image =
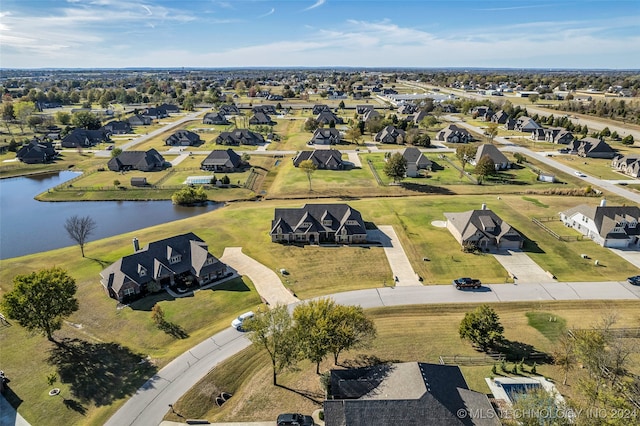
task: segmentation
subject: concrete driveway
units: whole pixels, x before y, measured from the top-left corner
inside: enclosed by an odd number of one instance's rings
[[[367,238],[372,241],[379,241],[383,247],[393,274],[397,279],[395,283],[396,286],[422,286],[408,259],[404,250],[392,226],[388,225],[378,226],[378,230],[370,231],[367,232]]]
[[[527,283],[536,282],[541,283],[552,282],[556,282],[556,280],[552,278],[525,253],[519,250],[506,250],[494,254],[494,256],[513,278],[516,283]]]
[[[640,274],[640,250],[626,250],[624,249],[608,248],[613,252],[638,268]]]
[[[358,152],[354,151],[347,151],[348,159],[348,161],[354,164],[354,167],[361,168],[362,168],[362,165]]]
[[[227,247],[224,252],[220,260],[236,270],[239,274],[246,275],[250,278],[259,294],[269,305],[274,306],[281,304],[286,305],[300,301],[284,286],[276,273],[262,264],[242,253],[242,247]]]

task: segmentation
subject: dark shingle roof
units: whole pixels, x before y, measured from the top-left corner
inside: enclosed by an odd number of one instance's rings
[[[299,167],[300,163],[306,160],[310,160],[315,164],[317,168],[330,169],[343,168],[342,155],[339,150],[316,150],[312,151],[301,151],[293,160],[294,167]]]
[[[113,171],[120,171],[124,169],[134,169],[142,171],[150,171],[164,166],[165,160],[163,156],[155,149],[151,149],[147,151],[124,151],[117,156],[109,160],[107,164],[109,169]]]
[[[307,204],[301,208],[276,208],[272,222],[271,233],[275,233],[278,225],[286,224],[288,228],[296,232],[307,232],[315,230],[331,232],[340,232],[344,227],[350,235],[357,234],[366,234],[364,222],[359,211],[355,210],[346,204]],[[332,220],[331,225],[322,225],[322,218],[327,214],[338,220]],[[347,225],[348,220],[354,220],[357,225]],[[310,224],[305,227],[305,223]]]
[[[205,168],[218,166],[230,168],[235,169],[239,167],[242,163],[241,156],[231,149],[225,150],[215,150],[210,153],[200,165]]]

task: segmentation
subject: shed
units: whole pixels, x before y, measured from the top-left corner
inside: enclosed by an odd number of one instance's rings
[[[130,182],[131,186],[137,186],[137,187],[141,186],[145,186],[148,184],[147,181],[146,177],[132,177]]]

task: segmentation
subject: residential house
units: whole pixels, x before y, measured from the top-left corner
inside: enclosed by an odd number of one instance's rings
[[[238,107],[234,104],[224,104],[226,105],[221,105],[219,108],[219,112],[224,115],[227,116],[236,115],[240,115],[240,111]]]
[[[391,125],[384,128],[374,136],[374,141],[382,143],[391,144],[404,144],[406,135],[405,131],[401,129],[398,129]]]
[[[452,104],[442,104],[442,109],[444,113],[448,113],[449,114],[454,113],[458,113],[458,111],[456,107]]]
[[[403,150],[402,155],[406,162],[406,176],[411,177],[416,177],[420,176],[420,170],[431,170],[432,163],[418,148],[412,147],[408,147]]]
[[[269,116],[262,112],[257,112],[250,118],[249,119],[249,124],[252,125],[270,125],[274,124],[274,123]]]
[[[503,153],[499,151],[497,147],[491,144],[483,144],[478,147],[475,158],[469,162],[473,165],[477,165],[482,157],[488,156],[492,160],[495,165],[495,170],[502,170],[511,168],[512,164]]]
[[[211,283],[224,277],[227,272],[227,266],[221,262],[208,251],[208,245],[200,238],[192,233],[186,233],[150,243],[145,247],[139,250],[138,240],[134,238],[134,253],[121,258],[106,268],[100,273],[101,281],[106,293],[112,298],[122,302],[126,302],[153,292],[179,284],[200,286]]]
[[[516,124],[517,123],[515,119],[509,118],[508,118],[504,124],[503,128],[506,130],[515,130]]]
[[[84,148],[93,146],[99,143],[106,142],[109,140],[109,136],[102,130],[91,130],[76,128],[62,138],[61,145],[64,148]]]
[[[490,107],[486,106],[477,106],[477,107],[472,108],[471,113],[473,117],[487,121],[491,121],[492,118],[494,114],[494,112]]]
[[[299,152],[293,159],[293,165],[298,168],[301,162],[307,160],[311,160],[318,169],[337,170],[341,170],[345,169],[345,165],[342,160],[342,156],[341,151],[329,149],[321,149],[323,150],[303,151]]]
[[[322,124],[330,126],[333,122],[333,125],[337,124],[341,124],[343,123],[342,119],[332,112],[333,111],[327,110],[322,110],[316,117],[316,121],[317,121]]]
[[[316,104],[318,105],[314,105],[312,109],[312,114],[317,116],[319,114],[323,111],[327,110],[330,111],[330,110],[329,106],[322,104]]]
[[[545,132],[546,129],[542,128],[538,128],[540,129],[536,129],[531,132],[530,139],[536,141],[541,141],[545,140],[546,133]]]
[[[444,213],[447,220],[447,228],[458,242],[463,246],[475,246],[481,249],[518,249],[522,248],[524,239],[519,233],[483,204],[481,209],[458,213]]]
[[[56,126],[48,126],[45,133],[45,138],[52,140],[56,140],[60,139],[61,130],[60,127]]]
[[[612,167],[618,171],[625,174],[636,178],[640,178],[640,155],[628,155],[626,156],[616,156],[612,161]]]
[[[544,129],[545,134],[544,141],[559,144],[568,144],[573,141],[574,138],[573,133],[561,127],[554,128],[550,128]]]
[[[374,110],[374,106],[369,104],[365,104],[367,105],[356,105],[356,110],[357,114],[366,114],[364,113],[370,110]]]
[[[607,143],[600,139],[596,138],[587,137],[579,140],[573,140],[569,145],[570,153],[583,157],[594,158],[603,158],[614,159],[616,152]]]
[[[534,121],[531,117],[521,116],[516,121],[515,125],[514,130],[526,133],[530,133],[543,127]]]
[[[210,171],[227,173],[240,171],[246,167],[247,163],[243,161],[241,156],[231,149],[225,150],[214,150],[201,162],[201,169]]]
[[[180,110],[180,108],[176,105],[175,104],[163,103],[163,104],[158,106],[157,108],[164,110],[168,114],[174,113],[178,113]]]
[[[264,114],[274,114],[272,115],[278,114],[274,105],[256,105],[252,107],[252,113],[256,113],[260,112]]]
[[[127,121],[111,121],[100,128],[106,133],[110,135],[117,134],[127,134],[132,132],[131,124]]]
[[[574,229],[604,247],[640,249],[640,206],[606,206],[606,200],[602,200],[599,206],[595,207],[584,204],[560,213],[560,218],[565,225]]]
[[[220,112],[208,112],[203,118],[203,124],[214,125],[226,125],[230,122],[226,119],[225,115]]]
[[[148,185],[148,183],[146,177],[131,177],[130,181],[130,185],[136,187],[143,187]]]
[[[416,110],[416,112],[410,116],[407,117],[407,120],[417,126],[418,126],[423,119],[427,117],[428,113],[425,112],[421,110]]]
[[[350,244],[365,243],[367,235],[365,225],[360,213],[346,204],[307,204],[301,208],[275,208],[270,234],[272,242],[309,244],[328,243]]]
[[[436,136],[436,140],[452,143],[466,143],[471,142],[473,138],[469,132],[465,128],[458,127],[454,124],[450,124],[444,129],[439,132]]]
[[[264,137],[259,133],[253,132],[247,129],[237,129],[227,132],[221,132],[219,136],[216,139],[216,143],[222,145],[230,145],[234,146],[245,145],[259,145],[265,143]]]
[[[325,426],[386,426],[391,425],[414,426],[499,426],[501,423],[489,400],[485,394],[470,390],[458,366],[415,362],[383,364],[360,368],[337,370],[331,370],[330,374],[327,398],[323,405]]]
[[[152,121],[151,117],[139,114],[136,114],[129,118],[128,121],[131,126],[135,126],[150,125]]]
[[[200,139],[200,136],[193,132],[186,130],[178,130],[165,140],[165,145],[177,146],[192,146],[200,144],[204,142]]]
[[[340,142],[341,138],[340,132],[334,128],[319,128],[314,131],[314,133],[309,143],[309,144],[324,145],[330,145],[335,144]]]
[[[491,118],[491,122],[501,124],[505,124],[510,117],[509,116],[505,111],[501,110],[499,110],[499,111],[493,114]]]
[[[364,112],[362,120],[363,119],[364,122],[368,122],[372,120],[380,119],[382,115],[373,109],[369,109]]]
[[[147,108],[143,113],[143,115],[147,116],[153,119],[159,119],[168,117],[168,114],[166,110],[162,108],[158,107],[150,107],[152,108]]]
[[[406,103],[401,105],[398,108],[398,113],[401,114],[413,114],[415,113],[417,108],[415,104]]]
[[[23,146],[17,151],[16,156],[20,162],[28,164],[36,164],[47,163],[54,160],[58,154],[55,150],[52,143],[38,140],[36,137],[27,144]]]
[[[107,164],[109,170],[119,172],[133,170],[137,170],[146,172],[163,169],[167,164],[167,163],[163,156],[155,149],[151,149],[147,151],[124,151],[115,157],[110,159]]]

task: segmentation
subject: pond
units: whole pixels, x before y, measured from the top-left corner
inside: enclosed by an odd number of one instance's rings
[[[171,201],[107,201],[85,202],[40,202],[34,199],[36,195],[77,176],[76,172],[65,171],[59,173],[26,177],[9,178],[0,180],[0,259],[15,257],[75,245],[74,241],[70,239],[64,227],[66,219],[74,215],[91,217],[97,224],[93,234],[89,237],[89,242],[151,226],[186,218],[214,210],[222,206],[222,203],[210,203],[204,206],[190,207],[172,205]]]

